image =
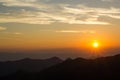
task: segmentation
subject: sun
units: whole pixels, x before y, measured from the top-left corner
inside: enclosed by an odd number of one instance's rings
[[[94,42],[93,45],[94,48],[98,48],[99,47],[99,43],[98,42]]]

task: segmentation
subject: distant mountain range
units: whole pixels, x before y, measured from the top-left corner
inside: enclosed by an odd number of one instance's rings
[[[15,61],[12,61],[0,62],[0,76],[3,76],[15,73],[16,72],[19,70],[21,70],[29,72],[40,72],[42,70],[57,64],[61,63],[63,61],[61,59],[56,57],[51,57],[53,58],[46,59],[42,60],[44,59],[33,59],[27,58]]]
[[[59,64],[57,64],[42,70],[39,72],[28,72],[24,70],[17,71],[16,73],[9,75],[5,77],[1,77],[0,80],[120,80],[120,55],[116,55],[116,56],[107,57],[103,57],[95,59],[85,59],[81,58],[71,59],[70,58],[62,62],[62,61],[57,58],[55,59],[58,59]],[[23,62],[22,61],[18,61],[16,62],[21,62],[22,64],[24,61],[23,59]],[[26,64],[27,61],[30,61],[28,60],[23,64]],[[30,67],[25,67],[28,68]],[[33,66],[35,66],[34,64]],[[37,68],[39,68],[38,66]]]

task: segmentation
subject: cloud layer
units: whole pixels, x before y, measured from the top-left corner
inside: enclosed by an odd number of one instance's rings
[[[99,6],[93,7],[95,6],[95,2],[102,5],[102,3],[108,3],[112,2],[116,3],[116,5],[119,3],[119,0],[97,0],[99,1],[93,0],[90,1],[86,0],[74,0],[76,1],[69,0],[65,1],[61,0],[62,1],[56,0],[57,1],[53,0],[0,0],[0,6],[2,6],[0,13],[0,23],[7,23],[12,22],[19,23],[36,24],[46,24],[59,23],[76,24],[93,24],[104,25],[108,25],[112,24],[112,23],[103,19],[102,18],[102,17],[106,17],[114,19],[116,19],[120,20],[120,7],[118,6],[110,5],[105,7],[101,7]],[[4,8],[10,8],[10,10],[4,10]],[[90,6],[93,4],[94,6]],[[71,3],[72,2],[74,3]]]
[[[6,30],[8,28],[2,27],[0,27],[0,31]]]
[[[93,30],[83,30],[79,31],[75,30],[60,30],[55,32],[60,33],[81,33],[85,34],[86,33],[90,33],[92,34],[97,33]]]

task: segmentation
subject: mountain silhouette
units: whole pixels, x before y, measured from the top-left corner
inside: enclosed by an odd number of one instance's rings
[[[0,62],[0,76],[3,76],[14,73],[19,70],[22,70],[28,72],[38,72],[44,69],[52,66],[62,62],[63,61],[59,58],[57,57],[51,57],[53,58],[46,59],[42,60],[44,59],[34,59],[26,58],[21,60],[13,61]]]
[[[19,71],[13,74],[9,75],[5,77],[2,77],[0,80],[25,80],[23,79],[28,80],[120,80],[120,55],[116,55],[116,56],[107,57],[103,57],[95,59],[85,59],[81,58],[71,59],[70,58],[64,61],[63,62],[56,65],[50,67],[39,72],[34,73],[26,72],[23,70],[24,71]]]

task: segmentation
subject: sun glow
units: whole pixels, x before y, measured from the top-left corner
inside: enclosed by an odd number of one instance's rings
[[[93,45],[94,48],[98,48],[99,47],[99,43],[98,42],[94,42]]]

